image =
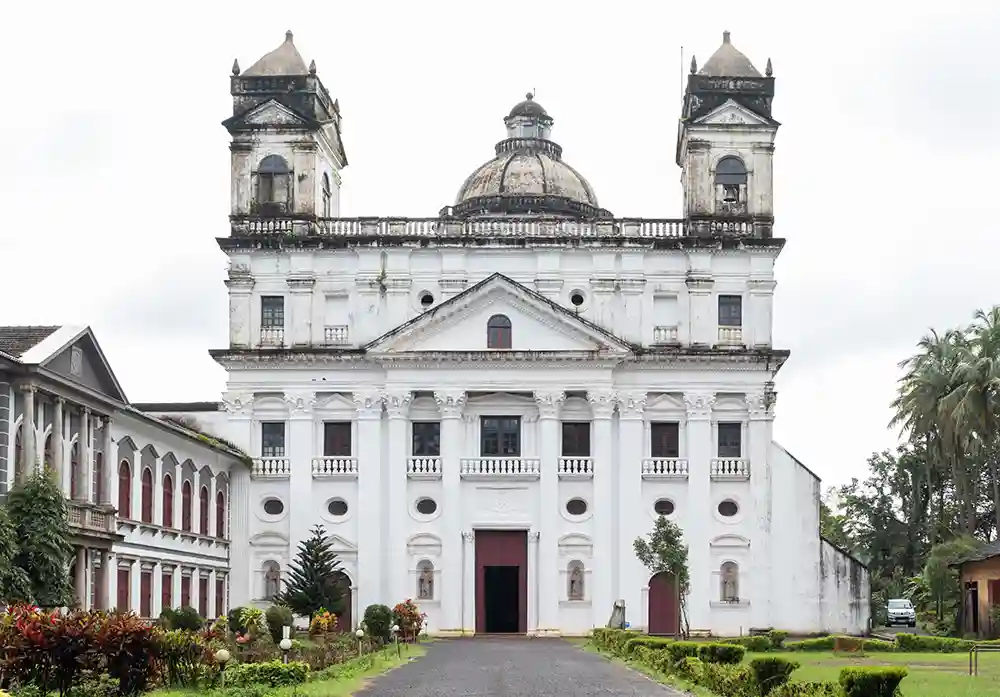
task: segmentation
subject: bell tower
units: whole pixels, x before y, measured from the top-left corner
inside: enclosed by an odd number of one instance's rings
[[[730,32],[723,33],[723,43],[700,69],[693,56],[685,94],[677,138],[676,161],[681,168],[684,197],[684,215],[694,233],[706,235],[736,233],[758,237],[770,237],[773,224],[773,159],[775,135],[780,124],[772,118],[771,107],[774,94],[774,82],[770,58],[763,76],[747,57],[731,44]]]
[[[231,220],[234,230],[250,232],[262,225],[298,232],[317,219],[339,216],[340,171],[348,165],[341,135],[341,117],[338,103],[332,99],[317,73],[315,60],[308,67],[293,42],[290,30],[281,45],[261,58],[244,72],[234,60],[231,81],[234,114],[222,123],[231,135]]]

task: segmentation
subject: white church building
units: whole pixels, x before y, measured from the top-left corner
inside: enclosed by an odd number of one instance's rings
[[[530,93],[504,117],[493,155],[463,180],[455,201],[434,218],[340,218],[340,183],[348,163],[341,137],[341,108],[295,47],[291,36],[245,71],[233,65],[231,141],[232,173],[230,231],[218,241],[229,258],[230,345],[210,352],[228,373],[221,404],[136,404],[136,411],[170,417],[241,446],[253,464],[224,467],[229,498],[228,605],[267,604],[281,584],[301,542],[318,523],[332,536],[351,594],[349,626],[369,604],[413,599],[428,616],[430,633],[580,634],[607,624],[617,601],[623,600],[629,625],[668,635],[679,627],[677,594],[666,574],[651,575],[635,558],[633,544],[662,514],[682,526],[689,549],[691,591],[687,604],[691,630],[731,636],[770,626],[796,632],[864,632],[870,620],[866,567],[819,536],[820,480],[772,439],[775,375],[790,355],[771,343],[775,263],[786,241],[773,235],[772,177],[778,123],[772,116],[774,84],[770,62],[762,75],[725,34],[722,45],[703,66],[691,65],[675,146],[685,202],[678,218],[623,218],[602,207],[587,179],[564,160],[551,117]]]

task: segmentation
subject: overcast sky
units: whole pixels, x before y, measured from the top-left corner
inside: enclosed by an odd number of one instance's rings
[[[281,43],[287,28],[341,106],[349,167],[344,173],[342,215],[431,216],[451,201],[466,175],[491,156],[507,110],[531,88],[555,120],[554,137],[564,148],[566,159],[590,180],[602,205],[619,216],[678,217],[681,211],[679,173],[673,160],[684,67],[693,51],[703,63],[720,44],[723,29],[760,69],[771,56],[776,80],[775,117],[782,122],[775,157],[776,235],[788,239],[776,273],[775,344],[793,352],[778,380],[777,439],[831,485],[863,473],[867,455],[896,442],[886,427],[899,362],[927,328],[965,324],[974,310],[1000,301],[996,281],[1000,90],[1000,3],[990,0],[842,2],[530,2],[270,2],[72,3],[64,1],[6,8],[0,44],[8,77],[0,117],[0,203],[0,278],[4,289],[0,324],[91,324],[132,401],[218,399],[225,373],[206,354],[228,343],[225,259],[214,239],[228,234],[229,138],[220,122],[232,113],[228,79],[234,56],[244,68]]]

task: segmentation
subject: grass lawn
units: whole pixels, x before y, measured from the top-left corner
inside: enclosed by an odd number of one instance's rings
[[[370,680],[423,655],[427,650],[420,645],[413,644],[402,647],[401,656],[397,658],[395,650],[389,649],[376,654],[374,665],[365,671],[346,671],[342,677],[328,680],[317,680],[300,685],[269,689],[269,694],[279,697],[349,697],[366,686]],[[196,689],[182,690],[161,689],[148,694],[152,697],[188,697],[203,696],[205,691]]]
[[[968,674],[968,653],[870,653],[863,656],[827,653],[797,652],[780,654],[800,663],[801,667],[792,674],[792,682],[813,681],[838,681],[840,668],[851,666],[905,666],[910,674],[901,682],[902,697],[995,697],[1000,694],[1000,653],[984,653],[979,656],[979,677],[973,677]],[[775,654],[747,654],[747,658],[770,655]]]

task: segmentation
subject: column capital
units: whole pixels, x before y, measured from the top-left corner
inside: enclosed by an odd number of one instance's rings
[[[222,402],[225,410],[231,414],[243,414],[249,416],[252,409],[254,398],[253,392],[228,391],[222,394]]]
[[[352,393],[352,400],[358,413],[359,418],[368,419],[377,419],[381,417],[382,410],[385,399],[384,395],[380,391],[372,390],[365,390]]]
[[[617,395],[615,391],[609,389],[589,390],[586,397],[591,406],[594,419],[610,419],[613,413],[616,403]]]
[[[745,393],[745,399],[749,417],[751,421],[764,420],[769,420],[774,418],[774,414],[773,410],[776,393],[767,389]]]
[[[38,389],[36,385],[28,383],[30,384],[23,384],[18,387],[23,393],[28,394],[32,394],[36,393]]]
[[[463,539],[466,544],[470,544],[474,543],[475,539],[475,531],[467,531],[462,533]]]
[[[566,399],[565,392],[561,391],[538,390],[534,392],[534,396],[538,409],[538,414],[540,419],[554,419],[558,418],[562,405]]]
[[[649,394],[645,391],[627,391],[617,393],[617,402],[620,418],[641,419],[643,416]]]
[[[80,410],[82,415],[89,418],[91,414],[91,409],[87,406],[83,405]]]
[[[285,402],[288,406],[289,414],[292,418],[297,418],[310,417],[316,404],[316,393],[312,391],[291,391],[284,393],[283,397]]]
[[[527,539],[529,543],[536,543],[539,541],[540,533],[539,531],[529,531],[527,534]]]
[[[701,420],[710,419],[716,400],[715,392],[702,391],[684,392],[684,400],[687,410],[687,415],[689,420]]]
[[[65,403],[65,398],[59,395],[56,395],[53,401],[55,405],[61,409]]]
[[[434,397],[443,418],[460,418],[467,400],[467,395],[465,390],[441,390],[434,392]]]
[[[413,399],[413,395],[412,391],[406,390],[386,390],[382,395],[389,418],[394,419],[406,418]]]

